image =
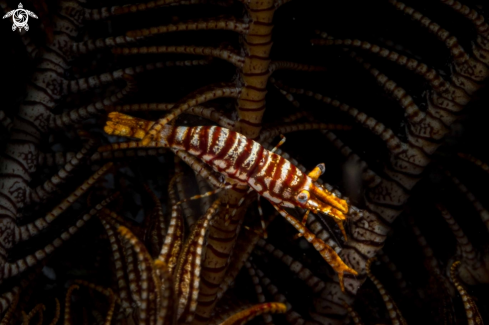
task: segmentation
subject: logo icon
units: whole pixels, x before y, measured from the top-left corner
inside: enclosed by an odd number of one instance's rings
[[[20,32],[23,27],[27,32],[29,29],[29,27],[27,23],[28,21],[28,17],[30,16],[37,19],[39,17],[32,12],[28,10],[23,9],[23,5],[19,2],[18,9],[12,10],[3,16],[3,19],[7,18],[11,16],[13,20],[12,31],[15,31],[17,27],[18,28]]]

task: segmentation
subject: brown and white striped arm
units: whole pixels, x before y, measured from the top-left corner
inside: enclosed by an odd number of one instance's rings
[[[79,289],[79,285],[73,284],[68,289],[65,296],[64,313],[64,325],[72,325],[73,323],[71,315],[71,300],[73,291]]]
[[[150,196],[154,204],[154,206],[144,220],[145,236],[145,241],[149,251],[154,259],[157,257],[163,245],[166,233],[166,222],[165,217],[163,213],[163,208],[159,199],[156,195],[154,191],[145,183],[145,189]]]
[[[483,321],[476,304],[472,298],[468,293],[460,282],[457,272],[458,267],[461,265],[460,261],[456,261],[451,265],[450,272],[450,276],[454,285],[461,296],[465,311],[467,319],[468,324],[473,325],[483,324]]]
[[[471,155],[463,153],[460,153],[457,155],[463,159],[467,160],[479,167],[484,171],[489,173],[489,165],[477,158]]]
[[[134,280],[140,283],[140,293],[141,303],[139,307],[139,322],[143,324],[150,324],[156,322],[156,312],[158,307],[157,303],[161,300],[159,288],[156,288],[156,283],[155,279],[156,273],[154,272],[152,259],[144,246],[132,232],[127,228],[123,226],[119,226],[117,230],[124,241],[131,245],[124,245],[128,250],[132,249],[136,258],[139,271],[138,278]],[[149,291],[154,289],[154,292]]]
[[[221,84],[205,87],[194,92],[175,104],[175,106],[170,113],[163,118],[158,120],[151,128],[148,135],[142,140],[142,144],[146,145],[156,138],[158,133],[162,130],[163,126],[190,108],[217,98],[237,98],[241,92],[241,88],[237,87],[237,85],[233,83],[229,84]]]
[[[399,308],[397,306],[390,295],[386,291],[381,283],[373,274],[371,270],[371,266],[372,262],[376,261],[376,258],[372,258],[368,260],[366,267],[367,274],[370,279],[374,284],[381,295],[386,306],[389,316],[391,320],[392,324],[401,325],[407,325],[406,321],[400,312]]]
[[[140,272],[138,268],[138,264],[136,255],[129,242],[124,240],[123,239],[118,232],[118,228],[122,225],[114,219],[118,217],[115,212],[105,209],[99,217],[107,232],[114,236],[114,240],[110,244],[115,243],[121,256],[120,258],[114,253],[114,261],[120,260],[122,264],[123,272],[122,270],[123,276],[119,272],[117,275],[121,300],[125,294],[123,292],[127,286],[129,289],[130,299],[128,297],[128,302],[130,302],[131,306],[140,307],[142,303],[140,281],[139,283]],[[122,280],[127,279],[127,285]],[[119,267],[116,263],[116,268],[120,268]],[[116,250],[112,247],[113,252]],[[108,227],[111,231],[107,231]]]
[[[40,167],[45,166],[49,167],[66,165],[72,159],[77,155],[77,152],[71,152],[67,151],[69,152],[51,152],[49,153],[39,152],[38,160],[38,164]]]
[[[175,271],[175,291],[178,297],[177,306],[177,320],[182,320],[190,323],[193,320],[195,311],[197,307],[197,299],[199,295],[201,264],[201,260],[204,253],[204,240],[209,224],[216,215],[220,205],[220,201],[216,200],[208,210],[206,214],[199,219],[194,226],[183,248],[177,263]]]
[[[259,239],[257,245],[282,262],[301,280],[315,293],[317,293],[324,289],[325,285],[325,282],[319,278],[315,276],[313,272],[291,256],[278,249],[271,244],[262,239]]]
[[[397,0],[388,0],[397,9],[402,11],[416,21],[417,21],[430,32],[436,36],[440,41],[444,42],[446,46],[450,51],[454,60],[453,65],[455,69],[451,76],[453,83],[466,91],[469,95],[473,95],[481,86],[480,82],[486,79],[489,74],[489,68],[487,65],[488,58],[481,60],[484,56],[479,55],[471,56],[462,48],[458,42],[457,38],[422,14],[414,9]],[[478,46],[474,46],[474,49],[478,49]],[[480,53],[480,51],[474,51]]]
[[[96,141],[91,139],[83,146],[81,150],[64,165],[57,173],[44,183],[36,188],[31,192],[32,199],[38,202],[44,201],[49,197],[57,190],[59,185],[64,184],[71,175],[74,170],[84,161],[86,161],[88,157],[91,153]]]
[[[352,47],[356,47],[387,59],[423,77],[430,85],[433,90],[442,97],[436,95],[436,101],[437,105],[455,113],[459,111],[469,102],[470,98],[468,94],[462,89],[451,84],[450,81],[443,79],[435,69],[431,68],[415,59],[407,57],[389,49],[368,42],[355,39],[324,39],[320,40],[311,40],[314,45],[338,45]],[[450,119],[453,123],[454,116]],[[450,124],[450,121],[445,122]]]
[[[285,317],[288,323],[292,325],[318,325],[319,323],[315,321],[311,320],[306,320],[298,313],[292,309],[292,307],[285,297],[273,283],[271,279],[266,276],[261,270],[255,267],[257,275],[262,285],[265,286],[270,295],[272,295],[274,300],[281,303],[285,305],[287,309],[285,313]]]
[[[8,278],[24,272],[29,268],[37,264],[53,252],[55,249],[60,247],[63,243],[67,241],[83,227],[86,223],[88,221],[102,209],[104,205],[110,202],[111,198],[103,201],[80,218],[74,225],[70,227],[50,243],[45,246],[45,247],[38,250],[34,253],[26,256],[15,261],[5,263],[3,267],[3,274],[4,278]],[[37,231],[33,231],[34,234]]]
[[[15,234],[15,242],[25,241],[33,237],[46,228],[62,213],[70,206],[109,170],[113,165],[113,163],[107,163],[91,176],[71,194],[59,204],[50,212],[46,216],[28,224],[22,226],[18,228]],[[104,206],[112,201],[117,196],[113,196],[101,202],[98,211]]]
[[[255,292],[257,296],[257,299],[258,303],[264,303],[267,301],[263,292],[263,288],[260,283],[260,278],[257,276],[255,267],[249,262],[246,262],[245,265],[246,268],[255,288]],[[268,314],[263,314],[263,319],[264,323],[268,325],[273,324],[272,316]],[[291,307],[287,305],[288,309]]]
[[[157,260],[165,263],[168,274],[173,274],[183,245],[183,238],[184,234],[182,209],[181,206],[176,204],[177,201],[174,187],[177,178],[182,175],[176,174],[169,183],[168,190],[171,204],[172,204],[170,221],[167,233],[164,239],[164,242],[158,255]]]
[[[94,51],[101,50],[123,45],[127,45],[136,42],[136,38],[129,36],[123,35],[119,35],[121,36],[103,38],[99,38],[95,40],[91,39],[85,41],[73,43],[73,55],[76,56],[87,54]]]
[[[112,226],[108,223],[104,217],[99,217],[100,221],[102,224],[107,234],[109,240],[112,253],[112,257],[114,262],[115,276],[117,281],[118,291],[118,295],[121,301],[121,306],[127,310],[131,310],[135,305],[137,301],[132,301],[132,296],[129,295],[128,290],[129,285],[128,284],[129,280],[126,277],[126,272],[124,263],[125,259],[121,241],[119,237],[116,234]]]
[[[284,304],[277,302],[271,302],[255,305],[247,309],[241,311],[233,315],[218,325],[241,325],[256,317],[265,313],[282,313],[286,312],[287,308]]]
[[[221,48],[191,46],[152,46],[148,47],[140,47],[134,48],[117,47],[111,50],[115,55],[133,55],[150,54],[173,53],[187,54],[203,56],[208,56],[221,59],[226,61],[238,68],[242,68],[244,59],[235,51]]]
[[[0,298],[0,303],[2,312],[6,310],[5,314],[3,316],[1,322],[0,320],[0,325],[9,325],[11,320],[14,315],[15,310],[19,301],[20,293],[21,289],[17,286],[3,294]]]
[[[148,28],[130,31],[126,33],[127,37],[134,38],[143,38],[161,34],[181,31],[198,30],[224,30],[233,31],[242,34],[248,33],[249,24],[235,19],[234,17],[223,19],[216,19],[212,18],[208,19],[202,19],[194,21],[189,21]]]
[[[61,313],[60,303],[58,299],[56,297],[55,300],[55,314],[52,321],[48,324],[51,325],[56,325],[60,317]]]
[[[23,325],[28,325],[31,319],[34,318],[35,315],[38,314],[38,324],[42,324],[43,320],[43,312],[44,312],[46,308],[44,304],[37,304],[27,315],[23,310],[22,313],[23,322],[22,320]]]

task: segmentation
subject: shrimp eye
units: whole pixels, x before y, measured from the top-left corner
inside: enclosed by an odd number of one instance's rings
[[[310,196],[309,192],[306,190],[302,190],[297,196],[297,200],[301,203],[305,203],[309,200]]]

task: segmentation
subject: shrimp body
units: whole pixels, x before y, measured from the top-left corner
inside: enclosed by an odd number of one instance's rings
[[[257,142],[248,138],[241,134],[219,126],[202,126],[192,127],[164,125],[154,139],[158,146],[186,151],[210,165],[214,170],[241,185],[249,185],[259,194],[275,205],[288,208],[299,207],[318,213],[328,214],[337,220],[345,220],[345,213],[348,213],[348,205],[346,201],[338,197],[318,184],[286,159],[266,149]],[[128,136],[143,139],[154,123],[115,112],[111,112],[104,131],[110,134]]]

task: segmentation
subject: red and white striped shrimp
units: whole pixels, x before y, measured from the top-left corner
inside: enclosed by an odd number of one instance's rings
[[[338,220],[344,220],[349,208],[347,202],[315,183],[314,179],[303,173],[294,165],[282,157],[266,149],[257,142],[250,139],[239,133],[217,126],[205,126],[189,127],[164,125],[155,140],[151,145],[183,150],[204,161],[215,170],[240,185],[249,185],[262,196],[276,205],[289,208],[300,207],[314,212],[327,214]],[[154,122],[136,118],[116,112],[112,112],[104,129],[108,134],[131,137],[142,139],[151,128]]]
[[[300,207],[315,213],[323,213],[332,216],[340,225],[349,209],[348,202],[338,197],[315,182],[324,170],[324,165],[320,165],[307,175],[303,173],[294,165],[284,158],[266,149],[257,142],[250,139],[241,134],[222,127],[212,126],[203,126],[191,127],[164,125],[152,142],[141,146],[164,147],[186,151],[208,164],[216,171],[226,176],[230,182],[240,185],[248,185],[260,195],[269,200],[275,208],[319,250],[321,255],[328,254],[327,262],[338,272],[341,281],[343,272],[348,272],[356,275],[356,271],[346,266],[336,253],[328,246],[317,238],[291,216],[286,213],[281,207],[291,208]],[[154,122],[136,118],[116,112],[109,113],[107,124],[104,129],[107,134],[143,139],[152,127]],[[118,148],[116,144],[108,147]],[[340,281],[342,288],[344,284]]]

